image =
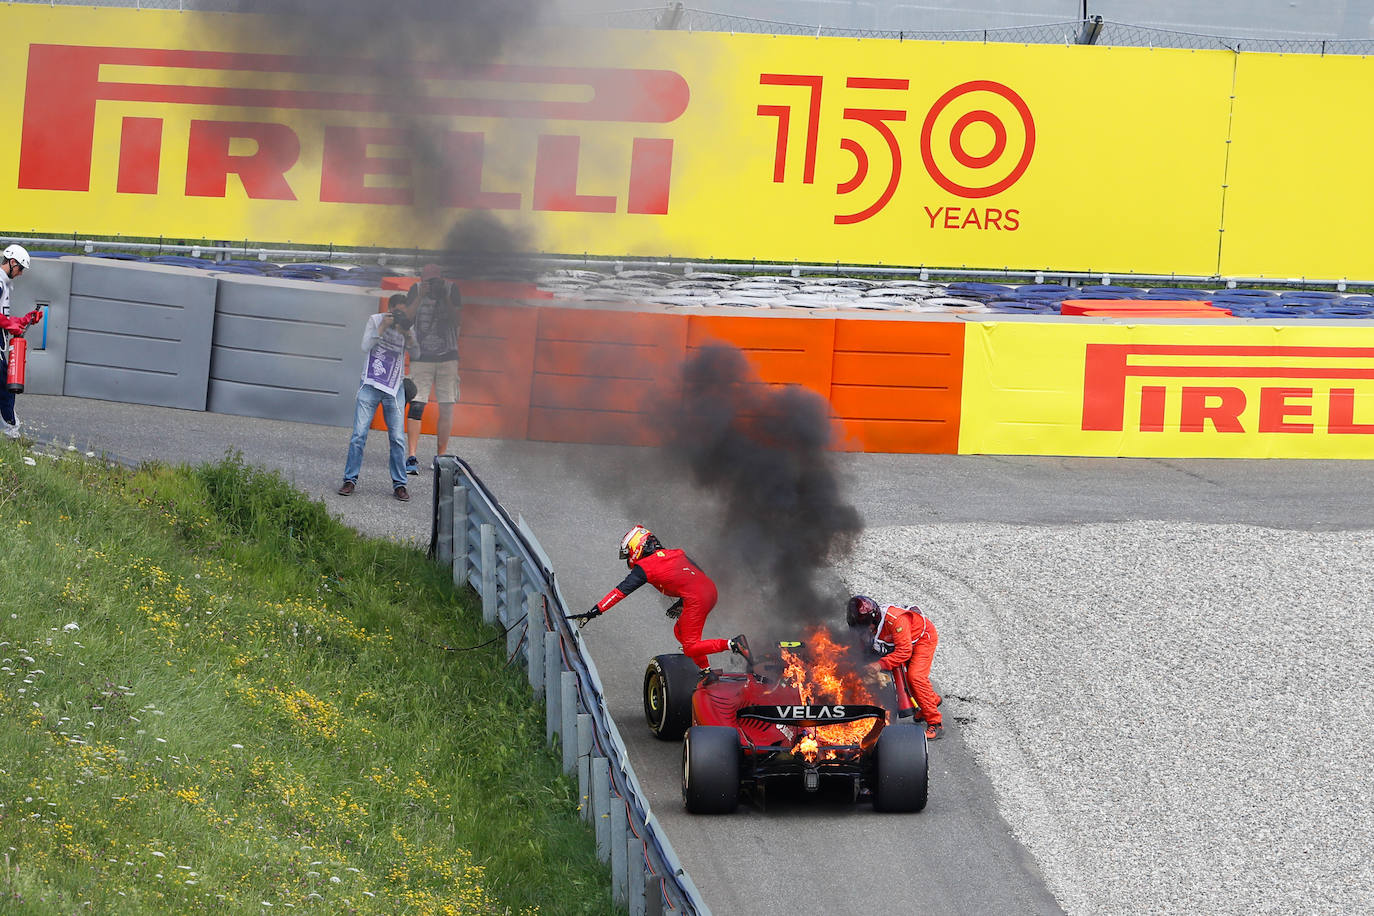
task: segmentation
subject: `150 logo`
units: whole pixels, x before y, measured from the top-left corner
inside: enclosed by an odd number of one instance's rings
[[[921,160],[925,170],[938,187],[962,201],[923,205],[930,229],[1016,230],[1020,225],[1019,209],[966,204],[1005,193],[1030,167],[1036,143],[1035,121],[1025,100],[1008,86],[991,80],[975,80],[956,85],[937,98],[923,116],[919,138]],[[849,76],[844,81],[843,93],[842,124],[826,127],[839,135],[838,148],[853,157],[854,172],[835,187],[838,198],[853,204],[832,218],[837,226],[865,222],[885,209],[899,190],[904,164],[903,143],[898,131],[910,112],[910,79]],[[818,74],[761,73],[759,81],[761,87],[783,87],[770,93],[770,102],[757,105],[757,115],[777,119],[772,181],[780,184],[787,180],[787,164],[797,90],[805,92],[801,183],[814,184],[822,126],[821,116],[826,77]]]

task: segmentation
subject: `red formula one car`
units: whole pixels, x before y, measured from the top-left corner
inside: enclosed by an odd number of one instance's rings
[[[809,792],[817,791],[823,781],[847,780],[856,801],[868,797],[877,811],[918,812],[927,805],[928,761],[924,729],[897,720],[895,712],[877,703],[856,675],[837,676],[832,651],[814,652],[800,642],[779,643],[778,654],[755,660],[745,648],[746,672],[723,673],[704,682],[695,663],[682,654],[659,655],[651,660],[644,676],[644,709],[649,727],[660,740],[683,739],[682,791],[686,809],[695,814],[733,813],[743,790],[762,798],[769,783],[787,780]],[[822,631],[816,631],[811,649],[837,649]]]

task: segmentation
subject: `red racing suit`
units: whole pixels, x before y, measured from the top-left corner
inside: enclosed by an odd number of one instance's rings
[[[597,603],[596,607],[604,613],[629,594],[647,582],[667,597],[683,598],[683,610],[673,629],[684,653],[702,668],[709,667],[708,655],[729,650],[729,641],[725,639],[702,640],[701,636],[705,621],[717,600],[717,585],[680,549],[659,549],[633,563],[627,576]]]
[[[910,694],[919,706],[921,716],[931,725],[941,724],[942,718],[938,708],[940,698],[933,688],[929,677],[935,651],[938,645],[938,633],[933,623],[916,607],[907,608],[896,605],[888,605],[883,610],[881,619],[875,631],[872,647],[883,656],[879,663],[883,669],[893,672],[895,677],[898,669],[903,669]]]

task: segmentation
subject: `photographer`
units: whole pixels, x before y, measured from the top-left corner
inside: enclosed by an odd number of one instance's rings
[[[458,339],[461,320],[461,296],[455,284],[444,278],[439,266],[431,264],[422,269],[420,282],[413,285],[407,297],[416,305],[415,322],[418,351],[412,354],[411,373],[418,391],[407,412],[408,473],[419,474],[416,455],[424,409],[432,391],[438,406],[436,437],[437,454],[447,454],[452,425],[453,408],[459,396]]]
[[[375,411],[381,405],[389,440],[389,466],[395,499],[406,501],[410,498],[406,485],[405,442],[402,405],[397,393],[401,390],[406,350],[415,351],[416,343],[413,332],[414,306],[403,293],[390,297],[388,312],[371,315],[362,338],[362,348],[367,357],[357,396],[354,423],[347,456],[343,481],[337,492],[346,496],[354,493],[362,463],[365,444]]]

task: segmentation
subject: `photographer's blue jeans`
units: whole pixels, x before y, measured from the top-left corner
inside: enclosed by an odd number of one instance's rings
[[[389,466],[393,487],[405,485],[407,480],[405,468],[406,448],[402,407],[399,399],[363,382],[357,396],[354,424],[345,466],[344,479],[356,482],[361,468],[366,440],[377,406],[381,405],[389,439]]]

